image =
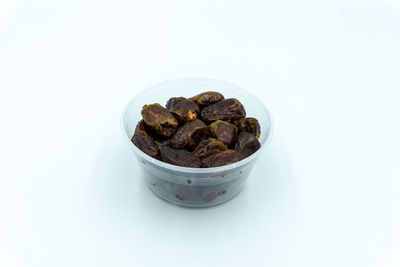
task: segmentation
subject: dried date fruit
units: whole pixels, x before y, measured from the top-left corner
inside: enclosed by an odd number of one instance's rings
[[[144,121],[145,120],[140,120],[137,125],[135,129],[135,132],[143,132],[148,134],[148,130],[149,130]]]
[[[137,125],[132,141],[140,150],[152,157],[174,165],[189,167],[214,167],[226,165],[239,161],[257,151],[261,145],[257,139],[260,137],[260,125],[256,118],[246,118],[246,112],[242,104],[235,98],[226,99],[220,92],[208,91],[190,98],[180,97],[173,97],[168,100],[165,108],[157,103],[143,106],[141,113],[143,118]],[[222,190],[200,191],[196,192],[196,197],[207,202],[212,200],[226,192]],[[182,200],[187,199],[188,194],[184,192],[177,192],[176,197]],[[188,178],[187,183],[192,184],[192,180]]]
[[[203,187],[201,191],[201,195],[203,199],[206,203],[210,202],[214,200],[218,197],[226,193],[226,184],[221,184],[223,185],[213,186],[207,186]]]
[[[178,129],[176,133],[172,136],[171,141],[171,145],[176,148],[186,149],[190,151],[194,149],[201,140],[207,138],[209,135],[209,130],[208,126],[198,119],[187,123],[183,126]]]
[[[202,160],[203,159],[213,154],[215,154],[222,151],[227,150],[227,146],[225,144],[218,140],[214,138],[209,138],[205,140],[199,143],[199,144],[195,149],[193,153]]]
[[[171,139],[170,138],[160,137],[162,136],[157,136],[152,139],[154,139],[154,143],[158,146],[159,149],[164,146],[170,146]]]
[[[205,167],[216,167],[231,164],[241,160],[244,159],[244,156],[238,152],[234,150],[229,149],[210,156],[202,160],[204,168]]]
[[[140,121],[137,126],[134,134],[131,140],[135,145],[137,147],[142,151],[153,158],[160,159],[159,149],[157,145],[155,143],[152,137],[147,134],[144,129],[144,125],[143,121]]]
[[[159,148],[162,146],[170,146],[170,137],[168,137],[162,136],[157,134],[148,127],[142,119],[137,125],[136,128],[135,132],[141,132],[145,133],[151,137],[152,137],[154,142],[158,147]]]
[[[190,100],[197,104],[200,108],[205,108],[203,107],[209,106],[218,102],[224,100],[224,96],[220,93],[212,91],[207,91],[209,92],[204,92],[199,94],[195,96],[190,98]]]
[[[232,124],[228,122],[218,120],[210,124],[209,128],[210,128],[211,135],[221,141],[225,144],[231,147],[235,144],[237,136],[237,127]]]
[[[176,130],[178,126],[178,122],[174,115],[166,109],[159,104],[157,102],[156,104],[144,105],[141,112],[143,119],[147,126],[153,130],[157,134],[168,137],[172,135]]]
[[[235,150],[242,154],[243,156],[247,157],[249,156],[258,150],[261,146],[260,142],[258,140],[255,136],[250,133],[244,131],[239,134],[239,136],[237,142],[235,146]]]
[[[192,186],[188,186],[176,184],[175,183],[172,187],[171,191],[174,196],[178,199],[184,201],[192,199],[196,197],[197,192],[196,188]]]
[[[238,128],[239,132],[245,131],[248,132],[259,138],[260,136],[261,130],[260,132],[260,127],[259,123],[257,119],[250,117],[246,117],[248,118],[243,118],[234,121],[234,125]]]
[[[197,118],[197,114],[200,110],[200,108],[192,101],[183,97],[174,97],[170,99],[169,99],[166,104],[166,108],[175,116],[180,123],[185,123],[185,122],[194,120]]]
[[[228,121],[232,121],[237,120],[246,116],[245,110],[242,104],[236,99],[230,98],[231,99],[226,99],[209,106],[205,107],[201,112],[201,117],[204,121],[208,123],[219,120]]]
[[[164,146],[160,148],[161,160],[167,163],[169,163],[175,165],[186,167],[192,167],[197,168],[201,167],[202,163],[198,157],[197,157],[192,153],[188,151],[179,149],[175,149]]]

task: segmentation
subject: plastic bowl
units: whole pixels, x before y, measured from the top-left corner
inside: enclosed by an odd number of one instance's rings
[[[131,101],[124,110],[121,121],[121,128],[124,140],[135,155],[141,168],[145,180],[150,189],[158,196],[176,205],[195,207],[203,207],[216,205],[225,202],[238,194],[244,186],[253,166],[271,139],[273,130],[273,123],[270,113],[259,99],[238,86],[222,81],[204,78],[184,78],[160,83],[146,90]],[[172,165],[155,159],[142,152],[131,141],[136,125],[141,118],[141,109],[144,104],[159,103],[163,106],[169,98],[177,96],[190,97],[205,91],[219,91],[227,98],[236,98],[244,105],[248,117],[256,117],[260,123],[261,133],[259,140],[262,148],[250,156],[238,162],[220,167],[206,168],[191,168]]]

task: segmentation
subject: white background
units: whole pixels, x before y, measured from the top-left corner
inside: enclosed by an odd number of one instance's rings
[[[400,106],[400,3],[396,0],[328,0],[232,1],[225,0],[179,1],[100,1],[0,0],[0,267],[51,266],[301,266],[400,266]],[[205,209],[190,209],[173,206],[159,199],[148,190],[138,173],[138,165],[123,141],[119,129],[120,115],[125,104],[140,90],[162,80],[190,76],[217,78],[241,85],[257,95],[272,111],[276,126],[275,138],[256,164],[245,189],[240,195],[223,205]]]

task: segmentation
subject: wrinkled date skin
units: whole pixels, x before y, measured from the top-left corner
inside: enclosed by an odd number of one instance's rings
[[[220,141],[214,138],[209,138],[207,139],[202,141],[195,149],[193,153],[202,160],[203,159],[211,155],[228,149],[226,145]]]
[[[200,108],[192,101],[183,97],[175,97],[170,99],[169,99],[167,103],[166,102],[166,107],[177,119],[180,123],[183,123],[194,120],[197,118],[197,114],[200,112]]]
[[[245,158],[243,155],[238,152],[237,151],[228,149],[228,150],[223,151],[216,154],[214,154],[204,159],[203,160],[203,167],[216,167],[231,164],[239,161]]]
[[[135,132],[143,132],[149,134],[149,130],[144,121],[145,120],[140,120],[137,125],[135,129]]]
[[[197,168],[201,167],[202,163],[201,160],[192,153],[188,151],[179,149],[175,149],[164,146],[165,147],[161,147],[160,152],[162,161],[175,165],[186,167],[190,167]]]
[[[153,136],[154,143],[158,146],[159,149],[164,146],[170,146],[170,143],[171,139],[169,138],[158,136]]]
[[[138,124],[136,128],[135,132],[131,140],[138,148],[148,155],[154,158],[159,159],[160,159],[159,149],[158,147],[151,136],[147,134],[145,124],[142,119]]]
[[[239,132],[245,131],[250,133],[254,135],[258,139],[260,136],[261,130],[260,132],[260,127],[259,123],[257,119],[250,117],[246,117],[248,118],[244,118],[234,121],[234,125],[238,128]]]
[[[249,156],[258,150],[261,146],[261,145],[256,137],[250,133],[244,131],[239,134],[239,136],[235,146],[235,150],[242,154],[243,156],[247,157]]]
[[[209,135],[209,127],[200,120],[198,119],[187,123],[183,126],[178,129],[176,133],[172,136],[171,140],[171,144],[173,147],[182,149],[184,148],[191,151],[194,149],[201,140],[207,138]]]
[[[230,147],[234,146],[237,136],[237,127],[232,124],[228,122],[217,120],[209,125],[211,135]]]
[[[231,99],[226,99],[214,104],[204,108],[201,112],[201,117],[206,123],[210,123],[218,120],[227,121],[232,121],[237,120],[246,116],[245,110],[242,104],[236,99],[230,98]]]
[[[192,101],[197,104],[200,108],[203,108],[224,100],[224,96],[220,93],[212,91],[207,91],[209,92],[204,92],[197,95],[189,99]]]
[[[143,120],[141,120],[137,125],[135,132],[139,131],[145,133],[151,137],[156,145],[157,145],[159,149],[162,146],[169,146],[170,144],[170,138],[168,137],[162,136],[157,134],[149,128]]]
[[[157,102],[156,104],[144,105],[141,112],[143,119],[147,126],[153,130],[157,134],[168,137],[172,135],[176,130],[178,126],[178,122],[174,115],[166,109],[159,104]]]

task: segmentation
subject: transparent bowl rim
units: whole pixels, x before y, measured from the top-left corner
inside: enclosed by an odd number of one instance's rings
[[[139,157],[160,167],[173,171],[184,173],[191,173],[196,174],[203,173],[205,174],[210,173],[225,172],[245,165],[252,161],[257,159],[270,142],[273,136],[275,125],[271,114],[268,108],[256,97],[242,87],[232,83],[223,80],[201,77],[188,77],[184,78],[181,78],[166,80],[141,90],[135,97],[130,100],[123,110],[120,121],[120,128],[123,138],[133,152]],[[157,91],[158,87],[159,87],[175,83],[186,82],[191,82],[191,81],[216,83],[227,85],[243,92],[259,104],[260,106],[269,117],[271,123],[268,138],[261,144],[261,148],[248,157],[235,163],[218,167],[204,168],[199,168],[185,167],[169,164],[153,158],[148,155],[136,147],[131,141],[131,136],[128,136],[125,130],[124,123],[125,114],[130,106],[133,103],[142,96],[150,93],[153,91]]]

